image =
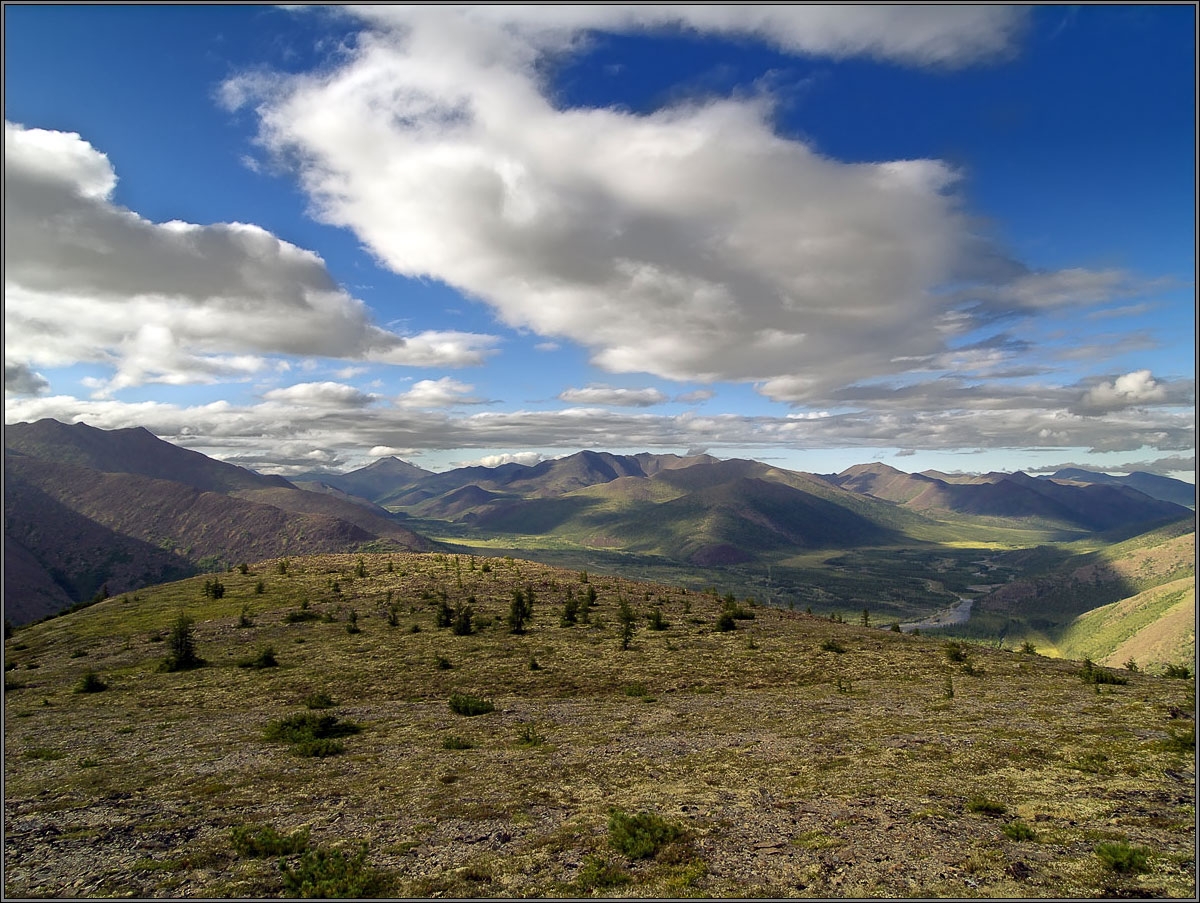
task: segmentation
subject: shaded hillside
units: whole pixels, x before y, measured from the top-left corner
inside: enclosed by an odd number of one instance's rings
[[[837,475],[830,475],[826,478],[845,489],[888,501],[906,503],[920,496],[941,481],[919,474],[909,474],[879,463],[854,466]]]
[[[511,496],[488,491],[474,484],[452,490],[440,496],[424,500],[413,507],[414,513],[420,516],[451,520],[456,520],[465,515],[478,515],[511,500]]]
[[[4,617],[13,624],[22,624],[36,620],[45,614],[67,608],[74,602],[63,587],[59,586],[44,565],[21,544],[6,534],[4,542]],[[13,526],[22,532],[28,525]],[[129,587],[119,587],[120,591]]]
[[[1189,512],[1184,507],[1156,499],[1123,485],[1061,483],[1033,478],[1021,472],[1010,474],[994,473],[947,482],[925,474],[906,474],[881,463],[856,466],[825,478],[833,484],[852,491],[893,502],[916,511],[934,512],[943,511],[980,517],[1030,519],[1069,528],[1101,531],[1181,517]]]
[[[849,548],[886,542],[894,536],[877,523],[810,493],[780,483],[752,477],[740,477],[712,486],[707,486],[658,505],[626,528],[648,548],[698,564],[723,564],[754,560],[762,552],[793,548]],[[672,476],[686,471],[672,471]]]
[[[398,549],[430,549],[430,542],[387,518],[375,515],[352,503],[290,487],[244,490],[258,502],[200,490],[182,483],[126,473],[104,473],[85,467],[17,455],[6,456],[6,537],[20,544],[29,555],[5,574],[6,610],[21,611],[20,620],[35,618],[62,609],[62,596],[47,589],[47,580],[57,585],[71,602],[87,601],[105,582],[113,592],[266,556],[320,552],[341,552],[376,544]],[[31,568],[29,558],[39,563],[40,570]]]
[[[210,458],[200,453],[179,447],[158,438],[144,428],[102,430],[80,423],[68,425],[49,418],[32,423],[17,423],[5,427],[5,447],[24,455],[59,463],[77,465],[104,472],[135,474],[182,483],[200,490],[223,492],[240,489],[286,487],[292,485],[282,477],[263,475]]]
[[[431,476],[431,472],[392,456],[378,460],[363,468],[343,474],[317,473],[299,475],[295,481],[312,481],[324,483],[349,494],[377,502],[393,494],[400,488]]]
[[[384,509],[373,505],[367,507],[360,502],[355,502],[329,494],[305,491],[297,488],[273,488],[269,489],[243,490],[231,495],[258,504],[269,505],[294,514],[319,515],[334,518],[356,526],[378,538],[392,541],[399,547],[415,551],[427,551],[435,548],[436,544],[398,523],[395,517]]]
[[[1003,563],[1010,563],[1035,571],[1034,575],[1010,582],[978,600],[977,609],[1041,620],[1047,623],[1061,624],[1086,611],[1124,599],[1161,585],[1195,575],[1195,529],[1189,520],[1174,524],[1095,552],[1071,555],[1061,561],[1061,554],[1048,550],[1052,564],[1047,568],[1038,568],[1036,551],[1010,553],[998,559]]]
[[[106,583],[113,594],[139,587],[196,573],[195,563],[142,538],[127,536],[76,511],[26,478],[26,470],[9,461],[5,482],[5,530],[4,605],[5,617],[19,625],[89,599]],[[42,463],[40,467],[55,470],[68,466]]]
[[[1029,642],[1050,654],[1092,658],[1120,666],[1131,656],[1142,664],[1167,662],[1166,656],[1194,648],[1194,616],[1195,549],[1194,523],[1187,519],[1089,553],[1071,552],[1069,548],[1044,547],[1003,553],[992,559],[999,566],[1025,575],[975,600],[969,623],[948,630],[954,635],[1012,643]]]
[[[366,498],[348,493],[338,488],[323,482],[307,480],[291,480],[292,485],[307,492],[324,494],[340,500],[350,502],[377,514],[386,515],[389,513],[385,509]]]
[[[1066,468],[1038,478],[1083,483],[1095,483],[1127,486],[1153,498],[1188,507],[1195,508],[1196,498],[1196,488],[1193,484],[1159,475],[1138,471],[1118,476],[1075,468]]]
[[[203,492],[185,484],[128,474],[102,473],[85,468],[19,457],[9,460],[7,471],[34,485],[63,506],[114,531],[187,556],[192,562],[209,557],[226,561],[300,552],[305,546],[323,551],[341,550],[376,537],[351,523],[326,515],[292,514],[272,505],[260,504],[213,492]]]
[[[397,555],[293,557],[283,575],[273,560],[224,576],[225,598],[204,599],[201,576],[122,597],[18,632],[6,645],[5,888],[6,897],[273,898],[286,894],[286,870],[341,849],[350,862],[325,890],[363,898],[609,898],[1005,898],[1188,897],[1194,885],[1194,682],[1129,673],[1128,684],[1099,686],[1080,680],[1080,664],[974,646],[950,658],[942,642],[737,602],[750,617],[719,629],[728,606],[715,595],[570,571],[499,557]],[[196,619],[192,636],[204,667],[172,673],[159,668],[181,610]],[[1145,848],[1145,872],[1115,872],[1096,853],[1101,841]],[[532,616],[520,633],[510,632],[506,618],[517,593],[533,593]],[[295,839],[294,847],[260,856],[249,841],[266,828]],[[472,603],[471,630],[438,627],[441,605],[461,606]],[[107,689],[77,693],[89,671]],[[305,741],[299,728],[306,724],[334,737]],[[622,601],[632,616],[632,635],[622,641]],[[642,848],[623,841],[628,834],[648,835]],[[588,588],[596,592],[595,606],[578,605]],[[314,620],[293,617],[306,602]]]

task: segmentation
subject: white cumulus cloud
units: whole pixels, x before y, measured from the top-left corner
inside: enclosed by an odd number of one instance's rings
[[[612,372],[644,372],[676,380],[758,382],[769,395],[812,399],[845,382],[906,372],[906,360],[942,354],[946,336],[970,329],[977,317],[954,307],[985,309],[980,297],[939,287],[980,281],[988,300],[1092,296],[1114,281],[1109,273],[1030,274],[977,236],[956,192],[960,173],[941,160],[915,159],[846,164],[775,131],[769,95],[685,102],[640,115],[614,108],[557,108],[538,65],[585,42],[588,29],[632,30],[662,26],[762,37],[794,52],[872,56],[923,64],[968,63],[1010,50],[1025,13],[1002,7],[588,7],[367,7],[354,11],[368,21],[351,52],[320,73],[235,78],[224,86],[228,104],[255,108],[262,145],[295,165],[321,219],[353,230],[386,266],[406,276],[436,278],[490,305],[503,323],[553,339],[566,338],[590,349],[594,363]]]
[[[1162,403],[1168,401],[1167,386],[1159,383],[1147,368],[1119,376],[1110,382],[1103,382],[1089,389],[1083,396],[1079,404],[1079,408],[1083,413],[1102,414],[1131,407]],[[1178,403],[1186,403],[1184,398],[1179,398]]]
[[[396,401],[400,406],[410,408],[434,408],[487,403],[485,399],[471,396],[474,386],[446,377],[434,380],[428,379],[416,381],[409,391],[397,397]]]
[[[375,326],[365,305],[334,284],[320,257],[250,224],[226,223],[204,226],[177,221],[154,223],[112,202],[117,176],[108,158],[78,134],[30,128],[5,122],[5,360],[47,368],[87,361],[111,365],[115,374],[97,390],[105,393],[150,382],[176,384],[219,381],[255,372],[266,366],[262,354],[306,355],[422,366],[461,366],[480,363],[496,340],[490,336],[433,331],[407,338]]]

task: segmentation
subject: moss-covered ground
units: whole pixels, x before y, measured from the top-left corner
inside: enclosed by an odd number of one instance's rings
[[[714,595],[578,572],[504,558],[397,554],[325,556],[262,563],[221,575],[222,598],[205,597],[202,576],[119,597],[20,631],[5,644],[5,892],[7,896],[272,896],[306,892],[299,876],[330,862],[292,852],[256,858],[234,843],[235,828],[268,827],[322,851],[344,851],[333,881],[384,896],[698,896],[1189,897],[1195,890],[1194,682],[1128,672],[1126,684],[1084,684],[1078,663],[978,646],[952,658],[941,641],[739,602],[736,630],[716,629],[726,602]],[[300,755],[302,744],[266,739],[269,723],[308,710],[362,728]],[[673,827],[654,854],[632,858],[610,842],[611,810],[653,813]],[[201,667],[177,672],[159,670],[179,615],[191,616]],[[1095,853],[1106,842],[1146,849],[1144,871],[1117,871]],[[518,634],[506,623],[515,591],[533,594],[532,621]],[[464,606],[472,596],[472,633],[437,626],[440,610]],[[468,718],[447,704],[455,694],[490,700],[495,710]],[[563,627],[566,594],[583,601],[593,587],[597,602]],[[89,670],[108,686],[99,692],[76,692]],[[633,635],[622,640],[621,600],[635,616]],[[270,646],[278,666],[247,667]],[[666,629],[650,629],[652,610],[659,609]]]

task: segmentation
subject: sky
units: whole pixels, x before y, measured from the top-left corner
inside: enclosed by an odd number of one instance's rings
[[[1117,473],[1139,469],[1195,480],[1195,6],[573,6],[529,7],[5,6],[5,423],[57,418],[109,429],[142,425],[164,439],[264,472],[346,471],[392,453],[428,469],[553,458],[583,449],[747,457],[820,474],[875,460],[906,470],[1043,472],[1073,464]]]

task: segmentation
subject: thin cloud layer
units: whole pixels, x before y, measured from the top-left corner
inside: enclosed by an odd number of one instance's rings
[[[581,388],[568,388],[559,394],[558,399],[571,404],[624,406],[635,407],[647,407],[663,403],[669,400],[666,394],[657,389],[648,387],[635,389],[621,388],[598,384],[594,384]]]
[[[1025,449],[1088,448],[1094,451],[1135,451],[1146,446],[1166,452],[1187,452],[1193,448],[1194,418],[1192,412],[1161,407],[1117,412],[1101,418],[1059,410],[1007,408],[986,409],[861,411],[852,413],[793,416],[705,415],[693,412],[669,415],[591,407],[574,407],[552,411],[491,411],[465,415],[380,401],[362,405],[281,404],[278,398],[243,407],[224,402],[188,407],[153,402],[125,403],[114,400],[85,400],[67,396],[9,398],[6,410],[10,423],[52,417],[68,422],[80,420],[104,429],[144,426],[162,437],[217,456],[259,454],[257,467],[284,473],[296,472],[314,449],[330,452],[329,467],[364,463],[363,450],[378,447],[418,450],[521,448],[638,448],[653,449],[704,448],[719,454],[723,448],[898,448],[923,449],[1004,448]]]
[[[741,37],[753,37],[788,51],[833,57],[866,56],[920,66],[959,66],[990,61],[1009,55],[1027,20],[1027,11],[1019,7],[981,6],[691,5],[636,5],[481,6],[459,10],[465,18],[518,32],[542,46],[566,46],[578,39],[580,31],[593,29],[623,32],[646,28],[676,28]],[[409,10],[377,6],[353,8],[357,15],[404,27],[412,18]]]
[[[85,361],[112,365],[114,376],[95,385],[101,394],[147,383],[210,383],[245,378],[270,366],[264,355],[307,355],[423,366],[461,366],[480,363],[496,340],[491,336],[431,331],[408,339],[375,326],[365,305],[334,284],[318,255],[285,242],[256,226],[236,222],[204,226],[176,221],[155,224],[112,202],[117,177],[107,157],[77,134],[28,128],[5,122],[5,357],[15,366],[62,366]]]

